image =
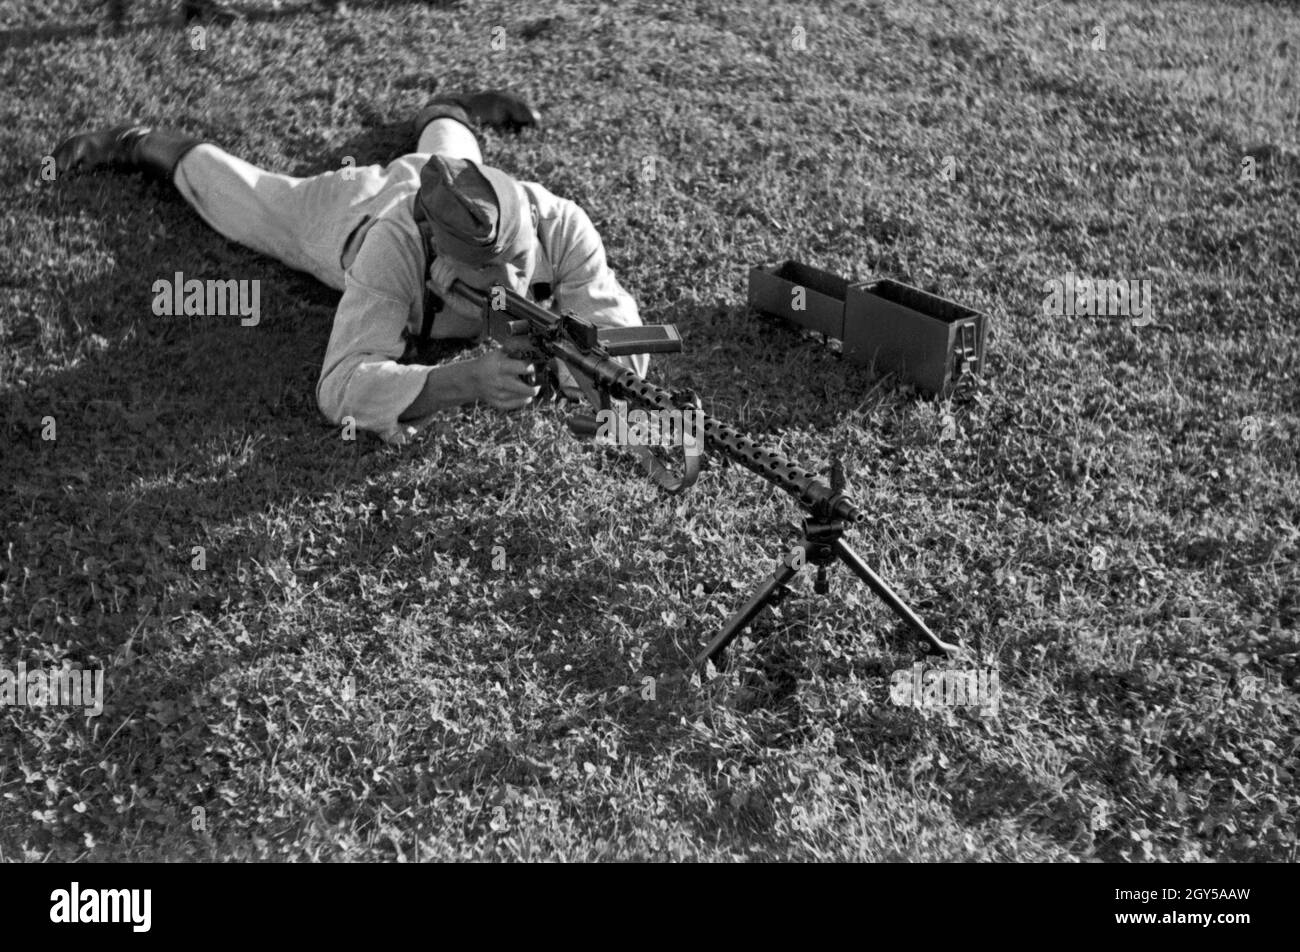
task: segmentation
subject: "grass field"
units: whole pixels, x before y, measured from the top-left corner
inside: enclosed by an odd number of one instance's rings
[[[287,3],[261,19],[211,26],[203,51],[155,5],[137,4],[119,33],[89,4],[0,1],[3,208],[0,222],[0,665],[104,667],[107,701],[99,718],[56,708],[0,707],[0,855],[5,859],[439,859],[1296,860],[1300,371],[1299,13],[1263,2],[723,2],[359,4],[342,20]],[[112,120],[167,122],[274,169],[302,174],[385,160],[406,149],[405,122],[433,90],[499,86],[525,93],[543,112],[544,130],[483,140],[489,161],[584,205],[648,321],[677,321],[688,350],[652,364],[652,380],[697,389],[706,405],[819,468],[843,445],[853,489],[870,515],[852,541],[936,630],[1000,672],[998,715],[892,705],[889,674],[918,660],[916,646],[870,593],[837,575],[829,599],[813,598],[808,577],[717,678],[697,686],[674,675],[793,543],[794,506],[746,471],[713,465],[686,497],[661,496],[625,457],[570,440],[554,412],[452,412],[403,450],[342,438],[317,412],[313,393],[337,295],[208,231],[174,194],[135,175],[41,182],[40,161],[64,134]],[[985,379],[974,394],[948,403],[922,399],[744,312],[746,269],[788,256],[853,276],[890,275],[990,312],[995,332]],[[1044,315],[1044,283],[1067,274],[1152,280],[1155,323]],[[262,320],[154,317],[152,283],[174,274],[262,281]]]

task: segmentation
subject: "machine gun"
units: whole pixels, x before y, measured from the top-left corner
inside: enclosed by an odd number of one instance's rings
[[[514,356],[537,361],[558,360],[570,369],[583,391],[598,409],[609,411],[616,399],[654,410],[698,413],[705,451],[728,457],[792,496],[804,510],[801,544],[731,617],[693,663],[702,671],[710,660],[720,670],[725,667],[725,649],[784,588],[806,563],[816,566],[815,593],[828,593],[827,568],[838,558],[933,650],[951,655],[960,649],[939,639],[843,539],[847,527],[863,518],[859,506],[845,493],[843,465],[836,459],[829,484],[775,450],[759,445],[735,427],[703,414],[698,397],[688,391],[674,393],[651,383],[613,358],[635,354],[681,352],[681,339],[673,324],[604,329],[572,314],[556,314],[501,286],[485,294],[457,280],[450,290],[482,309],[489,335]],[[649,447],[636,446],[653,479],[670,492],[682,492],[698,476],[699,458],[683,440],[683,472],[674,474],[652,457]],[[579,434],[591,429],[590,420],[569,420],[570,429]]]

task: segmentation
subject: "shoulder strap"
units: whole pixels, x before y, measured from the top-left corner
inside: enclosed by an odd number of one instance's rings
[[[418,229],[422,254],[421,280],[424,290],[421,328],[415,343],[417,349],[422,350],[426,348],[430,338],[435,317],[444,307],[445,303],[441,296],[429,287],[429,269],[436,256],[433,245],[430,224],[417,195],[413,203],[413,217]]]
[[[432,249],[427,249],[424,264],[424,293],[422,311],[422,323],[416,345],[421,348],[426,347],[431,337],[431,333],[435,317],[445,306],[445,300],[429,286],[428,277],[429,268],[434,260],[435,255]]]

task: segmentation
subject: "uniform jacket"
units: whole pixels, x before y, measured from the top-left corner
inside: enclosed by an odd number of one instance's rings
[[[353,227],[343,253],[344,285],[317,388],[317,399],[322,412],[336,424],[351,416],[359,428],[374,432],[389,443],[402,443],[431,418],[399,422],[398,418],[422,391],[431,367],[400,362],[406,350],[406,336],[421,330],[427,261],[412,210],[419,175],[389,179],[375,194],[353,206],[360,221]],[[586,213],[576,203],[558,197],[537,183],[521,182],[532,209],[540,247],[532,284],[549,284],[553,294],[553,307],[588,319],[600,326],[625,326],[641,324],[635,300],[622,288],[608,264],[601,239]],[[477,312],[452,298],[434,321],[432,337],[479,337],[483,331]],[[647,357],[630,359],[638,372],[645,374]]]

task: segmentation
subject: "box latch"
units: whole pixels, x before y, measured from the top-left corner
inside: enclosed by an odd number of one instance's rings
[[[977,328],[975,322],[968,322],[958,327],[958,338],[955,356],[955,365],[954,382],[961,380],[979,372],[979,357],[977,343]]]

